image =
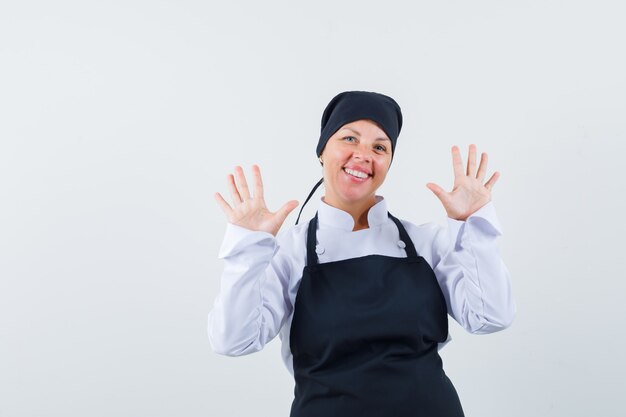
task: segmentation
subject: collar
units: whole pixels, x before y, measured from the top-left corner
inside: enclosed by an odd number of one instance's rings
[[[318,208],[318,224],[341,229],[347,231],[353,231],[354,225],[353,217],[347,212],[332,206],[325,202],[321,196]],[[372,228],[382,224],[387,220],[388,214],[386,201],[383,196],[375,195],[376,202],[368,211],[368,223],[370,228]]]

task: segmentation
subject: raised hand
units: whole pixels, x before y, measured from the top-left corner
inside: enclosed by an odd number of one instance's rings
[[[297,200],[292,200],[286,203],[276,212],[270,212],[266,206],[263,195],[263,185],[259,167],[253,164],[252,169],[254,180],[254,191],[252,197],[242,169],[239,165],[235,167],[235,174],[237,181],[236,185],[235,178],[232,174],[227,175],[227,180],[230,190],[233,203],[233,207],[230,206],[218,191],[214,195],[215,199],[226,215],[230,223],[255,231],[263,231],[268,232],[276,236],[285,219],[292,210],[299,204]]]
[[[454,184],[451,192],[447,192],[437,185],[429,182],[426,185],[441,201],[447,213],[448,217],[458,220],[464,221],[473,213],[491,200],[491,190],[496,182],[500,175],[497,170],[483,186],[483,183],[487,168],[487,153],[483,152],[481,156],[480,166],[476,172],[476,145],[470,144],[469,149],[467,170],[464,173],[462,159],[458,146],[452,146],[452,158],[454,174]]]

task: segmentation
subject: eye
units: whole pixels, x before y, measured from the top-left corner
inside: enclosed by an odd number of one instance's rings
[[[356,140],[356,138],[352,136],[346,136],[348,137],[344,137],[343,140],[351,139]]]
[[[377,145],[376,148],[383,152],[386,152],[386,147],[385,147],[382,145]]]

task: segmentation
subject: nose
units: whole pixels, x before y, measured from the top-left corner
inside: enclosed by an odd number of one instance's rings
[[[359,145],[361,146],[356,147],[356,148],[353,153],[353,157],[356,159],[360,159],[368,162],[372,160],[372,152],[374,152],[369,149],[369,147],[363,144]]]

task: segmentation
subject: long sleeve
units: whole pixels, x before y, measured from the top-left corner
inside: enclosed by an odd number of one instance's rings
[[[290,270],[289,262],[287,256],[279,256],[280,246],[277,239],[271,233],[253,231],[228,223],[224,239],[218,255],[225,262],[220,281],[220,290],[208,315],[208,334],[211,347],[217,353],[230,356],[239,356],[249,354],[260,350],[277,335],[286,317],[292,309],[288,301],[287,292]]]
[[[510,274],[501,258],[497,243],[497,237],[503,234],[492,202],[489,202],[463,221],[448,218],[448,227],[439,230],[433,242],[433,269],[445,296],[449,314],[464,328],[470,333],[479,334],[492,333],[509,327],[513,321],[516,313],[516,305],[512,295]]]

